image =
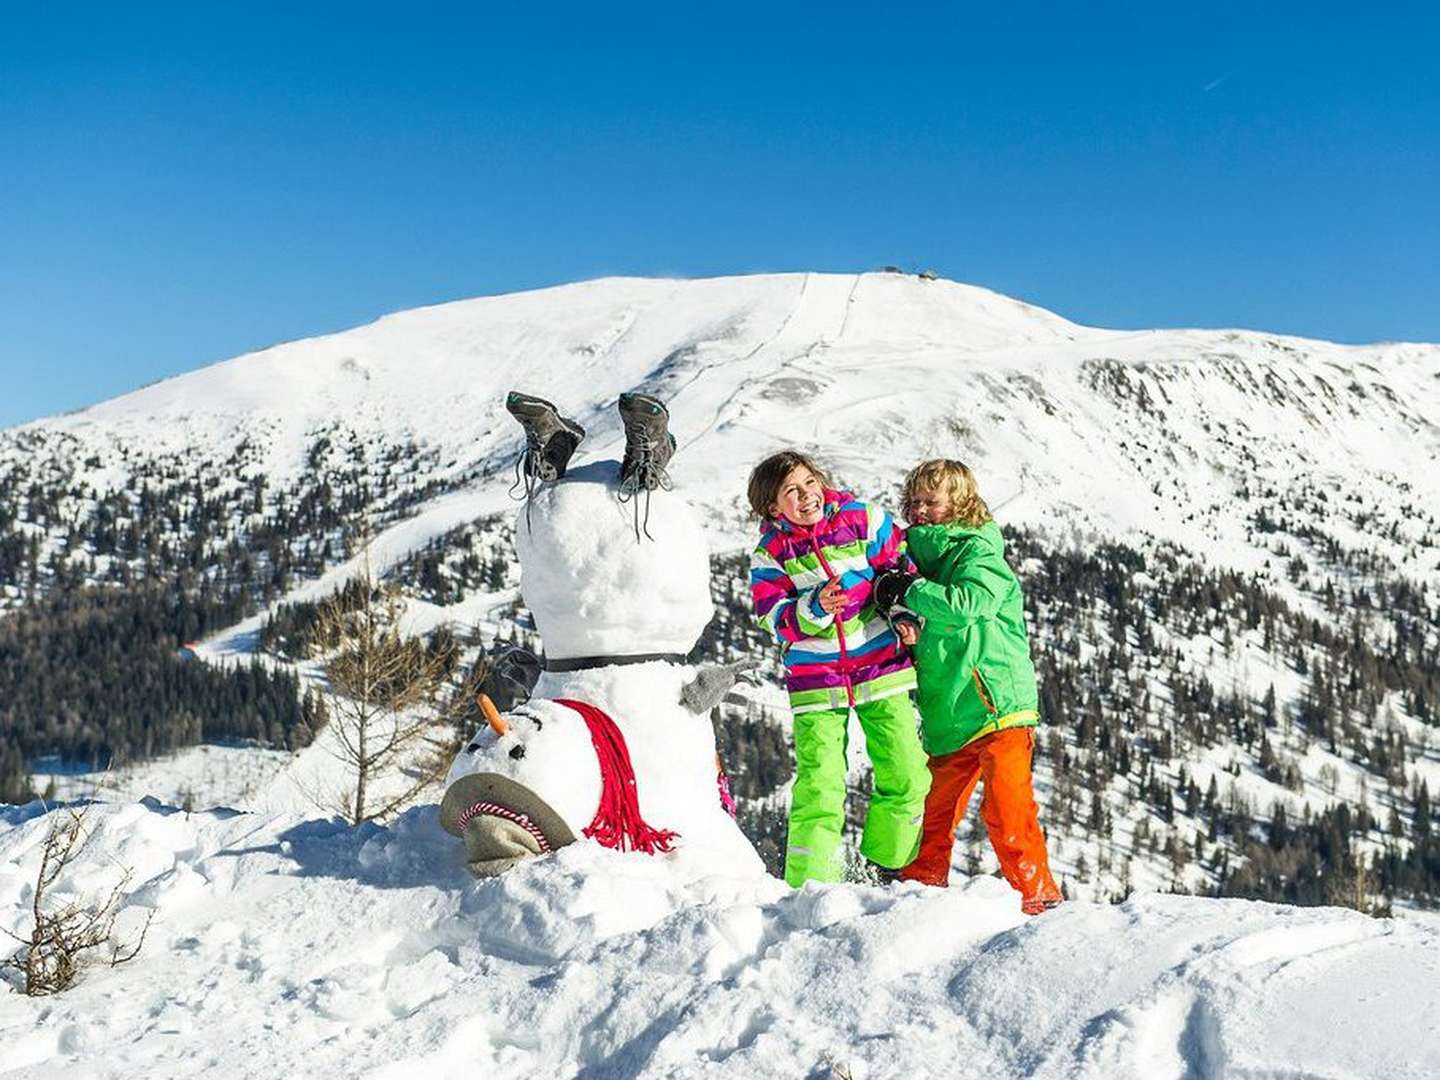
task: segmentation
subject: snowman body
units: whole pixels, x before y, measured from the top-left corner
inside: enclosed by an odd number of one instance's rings
[[[541,634],[547,666],[527,703],[503,715],[503,733],[484,726],[452,765],[447,783],[475,774],[500,776],[521,786],[560,816],[576,839],[594,833],[605,792],[616,787],[615,769],[606,772],[595,732],[567,700],[591,706],[612,720],[634,781],[634,796],[645,825],[673,836],[666,858],[715,863],[714,869],[736,874],[764,873],[761,860],[720,802],[714,734],[709,715],[696,715],[681,704],[681,690],[697,671],[683,661],[711,617],[708,546],[693,508],[674,491],[640,492],[641,538],[636,540],[635,504],[619,501],[617,462],[601,461],[571,471],[561,482],[543,487],[516,519],[516,545],[521,567],[521,591]]]

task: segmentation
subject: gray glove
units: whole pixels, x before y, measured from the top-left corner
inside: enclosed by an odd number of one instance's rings
[[[747,659],[728,664],[708,666],[700,669],[695,678],[682,687],[680,701],[688,710],[697,715],[704,715],[716,706],[739,679],[744,678],[748,681],[753,681],[749,673],[759,662],[753,659]]]

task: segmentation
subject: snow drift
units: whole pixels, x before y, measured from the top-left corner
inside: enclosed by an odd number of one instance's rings
[[[220,811],[191,814],[151,801],[92,808],[95,838],[64,884],[78,894],[106,888],[124,863],[145,883],[130,898],[131,923],[148,907],[157,913],[145,951],[131,966],[94,972],[61,998],[0,997],[0,1065],[14,1078],[171,1076],[584,1077],[901,1077],[1434,1076],[1440,1069],[1440,934],[1430,927],[1339,910],[1153,895],[1112,906],[1073,902],[1034,920],[1021,917],[1013,892],[994,878],[963,879],[949,890],[840,884],[792,891],[773,879],[735,878],[668,859],[613,853],[585,840],[491,881],[473,882],[428,805],[384,828]],[[0,928],[22,933],[46,817],[37,803],[0,815]]]

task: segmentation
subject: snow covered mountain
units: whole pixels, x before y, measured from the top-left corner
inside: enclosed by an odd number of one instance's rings
[[[327,596],[355,571],[354,536],[370,534],[369,557],[413,589],[415,626],[478,626],[490,639],[515,621],[504,514],[520,433],[503,410],[504,391],[515,386],[555,399],[589,430],[580,457],[615,455],[622,439],[613,405],[621,391],[642,387],[669,401],[680,450],[671,473],[706,514],[715,551],[743,551],[749,535],[741,497],[748,468],[768,451],[793,443],[814,450],[848,486],[891,507],[904,469],[926,456],[969,460],[1006,529],[1034,529],[1027,570],[1039,648],[1058,666],[1074,656],[1079,690],[1055,709],[1069,738],[1084,704],[1077,695],[1107,684],[1093,705],[1112,719],[1154,696],[1156,716],[1126,717],[1123,740],[1094,727],[1093,741],[1159,750],[1175,740],[1176,700],[1229,694],[1234,709],[1256,712],[1268,692],[1283,730],[1258,741],[1204,735],[1164,769],[1179,797],[1218,778],[1263,819],[1288,785],[1295,814],[1364,795],[1385,776],[1406,821],[1420,784],[1440,782],[1429,721],[1440,708],[1436,619],[1428,595],[1439,579],[1440,346],[1346,346],[1240,331],[1114,331],[1088,328],[980,288],[890,272],[853,275],[789,274],[703,280],[609,279],[404,312],[344,333],[277,346],[174,378],[80,412],[0,432],[0,602],[21,609],[83,583],[175,582],[209,600],[174,617],[209,659],[253,657],[278,606]],[[25,734],[53,717],[43,710],[10,720],[22,752],[107,755],[115,740],[75,717],[49,745]],[[1386,753],[1345,752],[1306,700],[1350,684],[1356,747],[1389,738]],[[1083,587],[1035,572],[1108,544],[1129,550]],[[744,590],[729,582],[731,650],[760,647],[743,635]],[[1184,596],[1185,625],[1135,625]],[[1140,658],[1142,673],[1112,687],[1110,655]],[[1333,754],[1317,755],[1288,729],[1305,718]],[[1199,574],[1240,572],[1202,594],[1186,584]],[[1105,854],[1091,849],[1071,877],[1093,877]],[[1385,669],[1362,688],[1344,666]],[[207,718],[206,736],[247,733]],[[1113,866],[1107,889],[1124,892],[1127,879]],[[1317,644],[1316,617],[1336,640]]]
[[[1347,346],[1240,331],[1112,331],[1085,327],[980,288],[892,273],[776,275],[694,281],[611,279],[400,313],[345,333],[278,346],[178,377],[77,413],[0,431],[0,793],[54,777],[61,798],[85,790],[72,772],[119,754],[155,758],[111,777],[92,848],[60,885],[62,896],[108,889],[118,865],[136,870],[124,921],[158,913],[145,961],[92,977],[48,1011],[11,996],[0,1007],[2,1063],[20,1075],[262,1072],[531,1075],[1278,1075],[1435,1074],[1434,917],[1440,866],[1429,793],[1440,790],[1440,539],[1440,346]],[[340,827],[296,794],[325,780],[329,748],[295,700],[316,673],[304,646],[306,604],[336,591],[367,559],[408,590],[407,629],[535,640],[515,588],[507,490],[521,439],[502,403],[511,386],[554,399],[589,431],[577,458],[618,456],[617,395],[639,387],[668,400],[680,446],[671,475],[703,512],[712,541],[717,608],[705,655],[728,658],[765,650],[746,621],[744,479],[754,461],[784,444],[812,449],[847,486],[892,508],[903,471],[925,456],[972,462],[1022,571],[1045,698],[1037,781],[1056,872],[1078,903],[1023,925],[978,832],[962,831],[950,894],[840,886],[791,894],[775,883],[696,879],[584,846],[480,886],[467,881],[427,802],[383,826]],[[786,719],[773,685],[726,709],[719,732],[747,829],[765,852],[787,800]],[[22,933],[47,818],[35,803],[0,813],[0,928]],[[1160,890],[1343,904],[1400,918],[1144,893]],[[1353,1038],[1403,1012],[1416,1020],[1382,1046]],[[218,1009],[238,1024],[235,1040],[217,1042]]]
[[[1301,516],[1320,533],[1310,543],[1365,549],[1424,581],[1438,573],[1432,509],[1440,503],[1440,347],[1429,345],[1344,346],[1240,331],[1112,331],[1087,328],[982,289],[896,273],[854,275],[791,274],[691,281],[612,279],[403,312],[345,333],[282,345],[171,379],[77,413],[8,430],[0,441],[0,463],[28,463],[27,478],[64,476],[97,498],[122,486],[141,460],[169,462],[182,471],[229,463],[212,498],[260,477],[275,491],[337,464],[346,447],[408,449],[386,469],[407,490],[451,486],[476,493],[463,512],[505,505],[501,484],[469,481],[504,470],[518,435],[502,408],[505,390],[521,386],[563,404],[590,432],[586,453],[613,452],[621,435],[612,406],[620,392],[640,386],[669,401],[681,450],[675,478],[717,513],[717,539],[743,543],[736,513],[749,464],[774,446],[797,443],[818,449],[847,482],[865,491],[890,491],[907,465],[943,452],[974,462],[1009,521],[1046,522],[1132,535],[1146,532],[1247,568],[1262,566],[1267,553],[1249,540],[1259,516]]]

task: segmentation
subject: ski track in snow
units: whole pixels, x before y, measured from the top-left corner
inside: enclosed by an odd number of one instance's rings
[[[121,933],[151,908],[157,915],[139,960],[91,973],[59,998],[0,997],[0,1075],[19,1078],[168,1076],[810,1077],[841,1069],[859,1077],[1022,1076],[1038,1077],[1433,1076],[1440,1068],[1440,932],[1417,922],[1372,919],[1347,910],[1149,895],[1115,906],[1073,902],[1034,920],[1021,916],[1013,892],[994,878],[963,879],[949,890],[840,884],[793,891],[771,878],[729,878],[697,859],[616,854],[584,841],[490,881],[473,882],[459,864],[459,845],[439,829],[433,805],[414,808],[388,827],[218,811],[188,814],[149,800],[92,807],[93,840],[60,885],[66,893],[93,893],[112,883],[122,864],[137,869]],[[0,811],[0,928],[23,933],[46,818],[37,805]]]

